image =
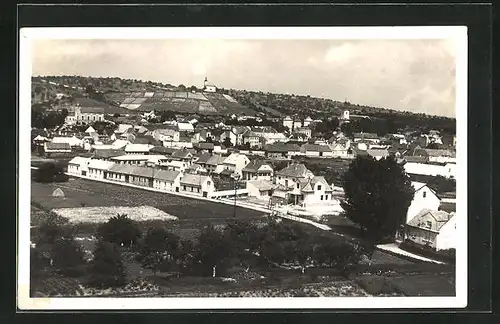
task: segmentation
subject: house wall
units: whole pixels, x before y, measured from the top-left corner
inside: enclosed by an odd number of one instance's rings
[[[406,233],[405,238],[417,244],[424,246],[428,246],[432,248],[436,248],[436,243],[437,233],[425,229],[413,227],[411,226],[406,226]]]
[[[434,176],[441,176],[446,177],[455,176],[455,171],[452,169],[451,173],[449,170],[449,166],[434,165],[430,164],[418,163],[409,162],[404,165],[405,171],[409,174],[416,174]]]
[[[414,197],[408,209],[407,213],[406,224],[423,209],[426,208],[430,210],[434,210],[437,211],[440,205],[440,199],[427,187],[420,189],[419,191],[415,192]]]
[[[436,245],[436,250],[444,250],[454,248],[456,248],[456,216],[453,216],[446,224],[442,226],[437,236]]]
[[[127,175],[113,172],[107,172],[107,174],[106,179],[113,180],[113,181],[126,182],[126,176]]]
[[[129,178],[129,183],[142,186],[149,186],[150,180],[152,178],[139,176],[134,175],[130,175]]]
[[[324,183],[316,183],[314,188],[314,192],[308,193],[304,193],[304,198],[303,202],[305,206],[312,205],[323,204],[328,203],[331,199],[331,194],[332,193],[324,191],[326,187]],[[321,189],[318,189],[318,186],[321,186]]]
[[[172,182],[166,181],[167,180],[154,179],[153,182],[153,187],[157,189],[168,191],[175,191],[175,189]]]
[[[105,177],[105,171],[100,169],[89,168],[88,176],[92,178],[100,179],[104,179]]]

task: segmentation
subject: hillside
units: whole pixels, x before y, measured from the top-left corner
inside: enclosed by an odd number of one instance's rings
[[[238,103],[235,99],[227,95],[219,93],[196,92],[184,91],[141,91],[143,92],[109,93],[104,95],[106,100],[128,110],[144,112],[155,110],[156,111],[173,111],[178,113],[214,115],[230,115],[234,114],[241,115],[255,115],[256,111]]]
[[[155,111],[172,111],[178,113],[228,116],[233,114],[255,116],[257,112],[240,103],[229,95],[221,93],[211,93],[203,92],[192,86],[188,89],[182,85],[175,87],[169,84],[155,82],[115,78],[101,78],[74,76],[45,76],[32,78],[32,99],[34,103],[50,101],[55,101],[58,94],[74,99],[78,98],[87,105],[93,105],[99,102],[98,106],[103,107],[108,114],[121,113],[127,113]],[[85,96],[95,101],[93,102],[84,100]]]

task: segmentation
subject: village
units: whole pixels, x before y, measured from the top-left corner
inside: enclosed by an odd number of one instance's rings
[[[350,163],[359,157],[368,157],[377,161],[391,157],[404,168],[413,188],[413,198],[406,214],[405,222],[392,241],[376,246],[379,250],[400,257],[440,264],[439,252],[455,250],[455,192],[453,184],[456,177],[456,137],[433,129],[426,132],[406,131],[385,134],[345,131],[350,123],[370,122],[371,117],[344,110],[340,115],[322,119],[293,115],[272,118],[261,115],[232,114],[224,116],[171,112],[138,109],[148,98],[167,97],[168,89],[159,91],[134,93],[135,98],[143,96],[138,105],[125,96],[119,106],[123,110],[108,110],[88,100],[78,100],[54,105],[54,111],[65,110],[64,122],[53,129],[32,128],[32,169],[35,173],[46,161],[57,161],[70,181],[85,181],[106,186],[110,185],[144,190],[146,194],[161,194],[226,205],[234,208],[234,216],[242,208],[313,226],[323,231],[335,231],[335,222],[343,222],[344,211],[341,205],[345,195],[341,177]],[[185,92],[189,96],[215,95],[219,89],[205,80],[202,91]],[[405,250],[399,246],[404,242],[411,242],[416,246],[436,254],[422,253],[417,249]],[[321,131],[333,118],[337,127],[326,132]],[[64,183],[53,194],[64,196]],[[228,95],[223,95],[229,102],[236,102]],[[64,99],[65,95],[60,93],[58,99]],[[269,122],[263,126],[264,118]]]

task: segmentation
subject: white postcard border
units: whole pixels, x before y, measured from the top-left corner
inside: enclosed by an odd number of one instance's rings
[[[428,26],[424,27],[219,27],[119,28],[22,28],[19,33],[19,101],[18,114],[19,118],[18,225],[18,285],[17,289],[18,307],[23,310],[36,310],[159,309],[346,309],[373,308],[461,308],[467,306],[467,177],[461,176],[467,174],[467,28],[463,26]],[[440,39],[447,38],[455,40],[456,52],[456,109],[457,131],[457,211],[456,293],[456,297],[374,297],[252,298],[101,298],[95,297],[73,298],[30,298],[29,294],[30,182],[31,76],[31,42],[36,39],[164,39],[167,38],[267,39]]]

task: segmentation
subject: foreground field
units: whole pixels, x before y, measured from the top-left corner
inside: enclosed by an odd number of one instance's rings
[[[31,182],[31,200],[49,210],[56,208],[94,207],[109,206],[140,206],[144,205],[151,206],[179,218],[180,223],[201,223],[206,222],[217,225],[223,223],[234,215],[240,219],[256,219],[263,216],[262,212],[236,207],[236,212],[233,206],[172,195],[147,191],[139,189],[81,179],[71,179],[66,183],[50,183],[46,184]],[[65,194],[65,198],[56,198],[51,196],[55,188],[61,188]]]

